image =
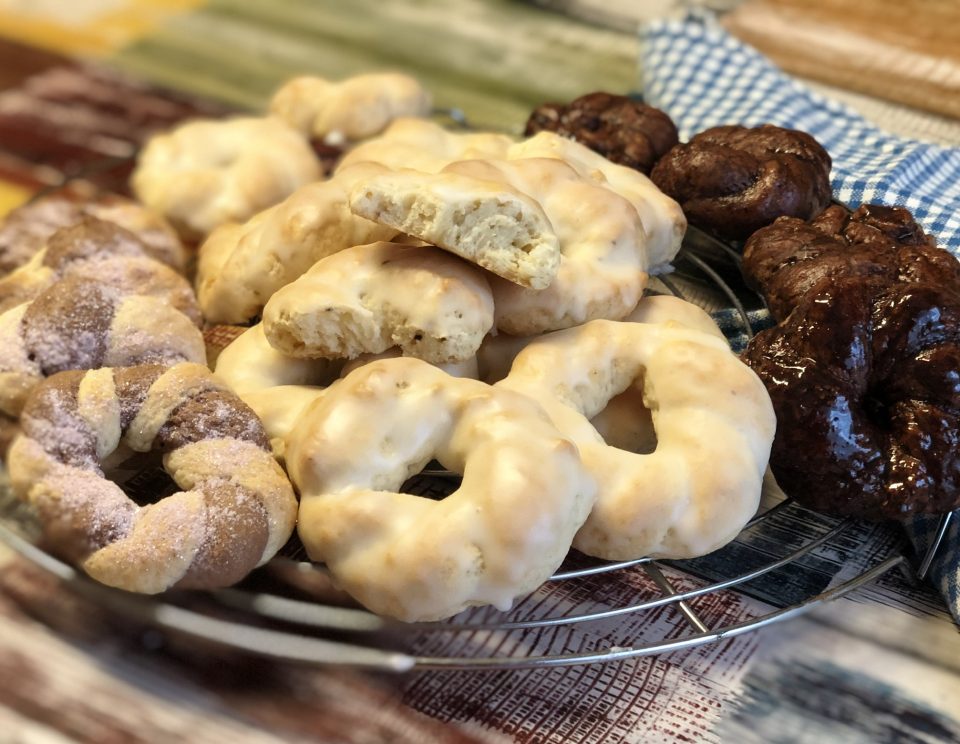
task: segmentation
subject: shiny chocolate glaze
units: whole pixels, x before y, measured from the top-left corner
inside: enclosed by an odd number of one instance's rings
[[[824,149],[810,134],[769,125],[759,127],[725,126],[712,128],[696,135],[687,143],[676,146],[660,159],[651,173],[651,178],[661,190],[679,202],[690,223],[726,238],[741,239],[784,215],[808,219],[825,208],[831,200],[829,176],[832,161]]]
[[[828,208],[809,223],[790,217],[783,217],[754,233],[745,244],[742,268],[747,284],[763,295],[773,317],[777,320],[785,319],[805,294],[843,277],[873,278],[887,283],[902,282],[933,283],[944,286],[960,287],[960,263],[949,253],[936,247],[905,208],[865,204],[851,214],[844,207],[835,205]]]
[[[769,390],[779,422],[770,461],[773,471],[784,490],[803,504],[826,512],[872,519],[904,519],[920,513],[943,513],[960,505],[960,287],[901,282],[892,284],[882,276],[835,279],[804,296],[783,323],[754,337],[742,359],[753,368]]]
[[[660,110],[624,96],[601,92],[595,92],[580,97],[567,104],[545,103],[532,112],[526,124],[524,135],[531,136],[541,131],[550,131],[575,140],[599,153],[611,161],[649,174],[657,160],[678,142],[677,128],[668,115]]]

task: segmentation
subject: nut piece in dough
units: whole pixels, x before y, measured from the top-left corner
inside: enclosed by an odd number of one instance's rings
[[[541,207],[535,200],[504,184],[452,173],[430,174],[408,170],[379,176],[357,183],[350,195],[350,208],[356,214],[452,252],[514,283],[535,289],[544,289],[555,278],[560,262],[560,246],[549,220]]]

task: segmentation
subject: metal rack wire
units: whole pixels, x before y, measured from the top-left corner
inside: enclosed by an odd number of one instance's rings
[[[448,622],[401,624],[344,604],[343,598],[330,591],[324,569],[305,561],[296,543],[240,587],[211,593],[173,593],[147,598],[103,587],[34,545],[24,527],[23,515],[0,488],[0,504],[9,507],[0,513],[0,539],[26,558],[101,605],[164,632],[245,653],[295,663],[351,666],[396,672],[414,669],[516,669],[610,662],[697,647],[740,635],[797,616],[859,588],[898,567],[922,579],[941,545],[952,515],[943,517],[928,553],[912,563],[898,547],[846,580],[803,596],[784,599],[751,591],[753,585],[798,565],[807,557],[847,539],[855,521],[824,518],[785,498],[754,517],[733,543],[711,555],[714,570],[705,573],[697,561],[663,561],[646,558],[618,563],[598,562],[573,554],[542,590],[507,613],[471,610]],[[702,291],[713,292],[736,310],[748,338],[752,333],[742,287],[734,288],[723,275],[739,276],[738,253],[708,236],[693,230],[677,264],[692,271],[660,278],[663,286],[681,297]],[[623,645],[599,642],[587,650],[564,653],[540,653],[530,640],[547,631],[575,628],[662,610],[677,612],[687,632]],[[643,577],[631,602],[612,605],[601,597],[582,610],[531,617],[527,609],[556,582],[573,583],[588,592],[598,582]],[[802,525],[813,519],[824,525],[821,534],[756,565],[744,566],[736,554],[745,542],[762,538],[776,544],[783,524]],[[698,611],[698,602],[723,593],[767,599],[749,618],[712,627]],[[500,640],[477,645],[478,653],[419,653],[411,648],[410,638],[439,635],[495,637]],[[409,484],[413,492],[438,497],[454,489],[458,475],[427,470]],[[325,586],[318,600],[303,586],[319,583]],[[509,654],[495,650],[510,646]],[[678,580],[691,588],[677,588]],[[716,565],[728,567],[718,574]]]

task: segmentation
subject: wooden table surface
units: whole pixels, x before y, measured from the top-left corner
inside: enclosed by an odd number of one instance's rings
[[[0,742],[93,742],[483,742],[796,741],[801,742],[960,741],[960,637],[934,593],[910,588],[897,576],[799,619],[705,648],[604,666],[498,673],[426,672],[392,676],[271,663],[198,646],[112,615],[0,546]],[[516,131],[533,104],[601,88],[626,92],[635,86],[637,44],[634,34],[579,21],[551,10],[505,0],[405,0],[401,2],[278,0],[127,0],[62,3],[0,4],[0,109],[0,210],[83,166],[132,150],[150,131],[192,114],[260,107],[274,85],[293,73],[316,71],[336,77],[372,67],[401,66],[426,80],[442,106],[464,107],[474,122]],[[96,187],[122,190],[127,164],[91,176]],[[648,622],[675,622],[666,613]]]

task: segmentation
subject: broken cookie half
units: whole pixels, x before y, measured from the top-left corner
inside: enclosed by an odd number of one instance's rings
[[[560,263],[560,243],[550,221],[537,201],[505,184],[450,172],[431,174],[408,169],[373,177],[358,183],[349,196],[349,207],[355,214],[390,227],[456,254],[514,283],[533,289],[547,288],[556,276]]]

